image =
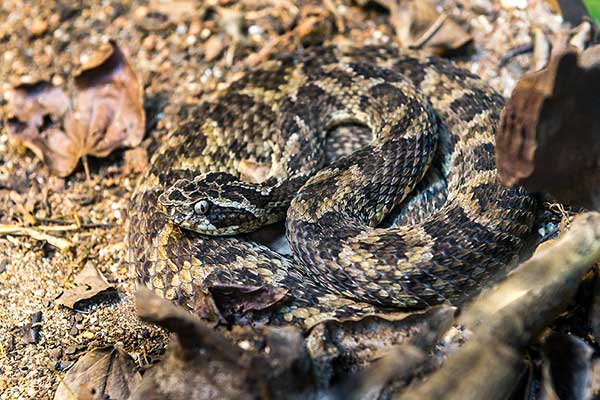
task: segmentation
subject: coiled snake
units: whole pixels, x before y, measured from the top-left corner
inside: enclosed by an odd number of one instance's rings
[[[379,310],[420,308],[445,301],[459,302],[478,291],[488,280],[505,270],[518,252],[533,223],[534,200],[520,189],[504,189],[497,181],[494,157],[494,131],[503,99],[477,77],[445,60],[402,53],[391,46],[343,47],[313,48],[277,57],[235,81],[212,102],[203,102],[167,139],[154,156],[133,197],[127,232],[128,257],[140,280],[161,295],[200,313],[210,303],[227,302],[227,296],[255,296],[255,300],[236,305],[239,315],[249,311],[272,321],[291,321],[309,326],[326,318],[356,318]],[[293,259],[238,235],[284,218]],[[351,139],[362,146],[334,145],[334,159],[325,168],[328,133],[345,130],[360,135],[370,131],[372,137]]]

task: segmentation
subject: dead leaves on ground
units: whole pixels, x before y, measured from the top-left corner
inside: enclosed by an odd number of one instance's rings
[[[136,365],[130,356],[122,350],[112,347],[94,349],[81,357],[60,383],[54,396],[54,400],[62,400],[83,399],[87,400],[106,399],[127,399],[139,384],[141,380],[141,376]]]
[[[391,23],[394,27],[401,46],[417,49],[421,49],[432,54],[443,56],[458,53],[466,49],[472,41],[472,37],[455,21],[447,14],[438,12],[434,3],[429,0],[400,1],[394,0],[376,0],[377,3],[389,10]]]
[[[72,309],[79,309],[83,307],[97,295],[113,295],[116,291],[96,269],[92,263],[86,263],[84,267],[76,276],[74,280],[75,286],[65,292],[57,299],[57,303]]]
[[[8,119],[7,124],[9,136],[12,140],[29,148],[48,165],[52,173],[62,177],[69,175],[76,167],[79,160],[89,155],[97,157],[105,157],[118,147],[139,145],[143,137],[145,125],[145,115],[142,102],[142,84],[123,53],[115,43],[112,42],[101,47],[80,70],[74,78],[74,88],[71,102],[61,87],[52,86],[49,82],[42,81],[32,84],[23,84],[14,88],[8,104]]]
[[[505,185],[524,185],[529,191],[545,191],[551,193],[558,201],[598,209],[600,174],[599,164],[600,144],[596,133],[600,131],[600,96],[600,45],[588,49],[580,55],[574,50],[561,51],[552,58],[547,68],[525,76],[519,81],[502,113],[498,130],[496,153],[499,177]]]

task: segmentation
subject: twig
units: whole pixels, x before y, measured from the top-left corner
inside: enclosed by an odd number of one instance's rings
[[[29,236],[37,240],[43,240],[56,247],[63,251],[73,246],[73,243],[67,240],[44,233],[31,227],[24,227],[16,225],[0,225],[0,235],[24,235]]]
[[[492,290],[485,293],[466,310],[459,322],[475,333],[469,342],[450,357],[443,366],[426,381],[401,397],[405,399],[437,398],[466,399],[503,399],[509,397],[521,374],[523,348],[553,319],[559,314],[574,295],[581,279],[595,262],[600,259],[600,213],[592,212],[577,216],[568,231],[552,244],[539,249],[534,256],[523,264]]]

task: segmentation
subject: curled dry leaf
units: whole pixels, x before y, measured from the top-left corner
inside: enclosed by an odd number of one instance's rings
[[[116,293],[116,289],[106,281],[106,280],[96,269],[92,263],[86,263],[84,267],[76,276],[74,280],[75,286],[71,289],[63,293],[61,297],[58,298],[57,303],[73,309],[78,309],[84,306],[84,303],[100,294],[111,295]]]
[[[141,376],[133,359],[124,351],[113,347],[108,347],[92,350],[81,357],[60,383],[55,393],[54,400],[62,400],[83,399],[87,400],[106,399],[127,399],[140,383]]]
[[[32,84],[23,84],[14,88],[10,96],[7,108],[8,113],[7,128],[9,136],[15,143],[24,145],[32,150],[38,157],[46,162],[54,172],[71,168],[71,162],[64,163],[62,140],[64,134],[61,129],[61,120],[70,108],[70,101],[61,88],[55,87],[45,81],[40,81]]]
[[[70,105],[67,97],[61,89],[46,82],[41,82],[31,85],[20,85],[14,89],[8,107],[10,117],[7,123],[9,135],[11,139],[31,149],[35,154],[46,162],[53,173],[60,176],[67,176],[74,170],[80,158],[88,155],[104,157],[120,146],[135,146],[139,144],[144,134],[145,118],[142,102],[142,87],[137,76],[122,52],[114,42],[102,47],[81,70],[75,77],[74,106]]]
[[[103,47],[90,58],[89,62],[82,67],[81,71],[75,78],[75,84],[77,92],[75,113],[71,113],[65,124],[67,131],[76,132],[83,140],[83,146],[87,154],[103,158],[119,146],[136,146],[141,142],[144,132],[145,117],[142,101],[142,87],[135,72],[128,62],[125,56],[115,43],[111,43]]]
[[[600,196],[600,141],[597,134],[600,130],[600,96],[600,45],[587,50],[579,56],[575,50],[563,51],[552,58],[547,68],[525,76],[518,82],[501,115],[497,136],[496,157],[500,179],[506,186],[521,185],[532,191],[545,191],[553,195],[558,201],[597,209]]]

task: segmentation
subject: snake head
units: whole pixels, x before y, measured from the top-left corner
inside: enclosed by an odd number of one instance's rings
[[[222,172],[210,172],[191,179],[180,179],[162,193],[158,199],[158,208],[170,218],[173,223],[183,228],[203,234],[219,236],[250,232],[269,222],[269,218],[264,208],[264,198],[259,184],[243,182],[233,175]]]

